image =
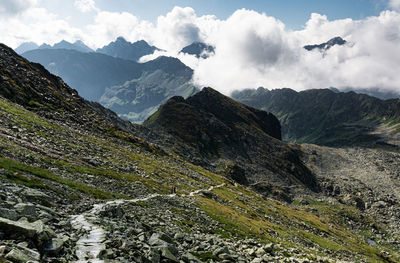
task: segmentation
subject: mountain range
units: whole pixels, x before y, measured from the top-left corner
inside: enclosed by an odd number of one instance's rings
[[[96,50],[96,52],[108,55],[114,57],[130,60],[137,61],[142,57],[146,55],[152,54],[159,49],[157,47],[151,46],[145,41],[143,40],[133,43],[126,41],[123,37],[119,37],[114,41],[105,46]]]
[[[306,144],[285,143],[281,139],[281,125],[273,114],[239,103],[210,88],[205,88],[189,98],[172,97],[141,125],[132,124],[119,118],[116,114],[97,103],[86,101],[60,78],[52,74],[39,64],[30,62],[6,46],[0,44],[0,227],[1,241],[0,260],[6,262],[108,261],[125,262],[280,262],[284,261],[331,262],[396,262],[400,260],[399,249],[400,209],[398,152],[364,148],[332,148]]]
[[[187,97],[198,90],[191,84],[192,70],[175,58],[165,57],[160,57],[155,60],[144,63],[138,63],[137,60],[144,55],[152,54],[157,48],[150,46],[144,41],[140,41],[133,43],[128,42],[121,37],[115,41],[95,52],[83,52],[76,50],[63,48],[59,49],[60,45],[54,45],[54,48],[48,49],[41,48],[25,52],[23,56],[32,61],[42,64],[51,72],[63,78],[69,85],[77,90],[86,99],[99,102],[115,111],[121,116],[133,122],[142,122],[156,110],[164,102],[169,98],[177,95]]]
[[[288,89],[269,90],[262,88],[255,90],[247,90],[233,93],[232,97],[241,102],[259,109],[270,111],[278,117],[282,125],[283,137],[286,141],[304,142],[330,146],[358,146],[398,148],[398,133],[400,126],[400,99],[383,100],[363,94],[358,94],[354,92],[341,92],[324,89],[309,90],[298,92]]]

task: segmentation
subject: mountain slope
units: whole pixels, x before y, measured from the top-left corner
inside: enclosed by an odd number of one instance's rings
[[[47,49],[30,51],[23,54],[26,58],[32,61],[40,63],[46,67],[51,73],[61,76],[70,86],[74,88],[86,99],[100,102],[107,107],[112,109],[121,116],[132,121],[141,122],[154,112],[160,104],[170,97],[177,95],[188,97],[197,90],[192,86],[191,81],[193,71],[177,59],[169,57],[160,57],[152,61],[144,63],[138,63],[130,60],[126,60],[97,53],[83,53],[71,50],[57,50]]]
[[[127,41],[122,37],[118,37],[115,41],[110,43],[102,48],[97,49],[96,52],[108,55],[114,57],[130,60],[137,61],[143,56],[151,54],[155,51],[160,49],[153,46],[150,46],[147,42],[143,40],[132,43]]]
[[[108,88],[99,100],[102,105],[116,112],[124,118],[134,122],[141,122],[157,110],[157,108],[169,98],[178,95],[188,97],[198,91],[190,82],[192,75],[192,70],[187,67],[181,62],[174,58],[164,57],[160,57],[156,59],[143,64],[144,72],[139,78],[128,81],[121,85]]]
[[[98,101],[101,96],[104,92],[106,87],[116,85],[141,75],[140,65],[132,61],[123,60],[96,53],[84,53],[73,50],[59,49],[39,49],[24,53],[23,56],[31,61],[36,62],[41,64],[53,74],[60,76],[69,85],[77,90],[85,98],[91,100]]]
[[[400,118],[400,100],[383,100],[365,95],[352,92],[345,93],[332,91],[327,89],[315,90],[308,90],[299,92],[289,89],[279,89],[270,91],[266,89],[260,89],[237,92],[231,96],[239,101],[248,105],[274,113],[281,121],[284,139],[290,141],[305,142],[331,146],[349,146],[353,145],[373,147],[383,147],[398,148],[398,133]]]
[[[299,200],[291,205],[270,199],[266,200],[250,189],[236,184],[232,181],[187,162],[174,154],[165,152],[159,147],[135,136],[152,132],[144,127],[132,125],[129,133],[115,126],[108,118],[110,112],[81,98],[59,78],[51,74],[38,65],[25,60],[10,49],[0,45],[0,160],[0,223],[1,241],[0,262],[34,261],[53,262],[99,260],[121,262],[161,262],[197,261],[204,262],[227,260],[242,262],[278,261],[297,260],[336,262],[340,260],[380,262],[398,262],[399,256],[390,240],[396,241],[396,237],[388,237],[383,226],[352,206],[334,202],[321,196],[312,196],[303,201]],[[178,194],[170,194],[170,188],[177,185]],[[246,122],[256,125],[258,121],[245,118]],[[372,238],[376,244],[370,246],[366,238]],[[29,103],[31,93],[37,103]],[[106,202],[100,199],[113,199]]]
[[[309,171],[301,164],[296,153],[280,141],[281,133],[279,121],[272,114],[252,108],[236,102],[210,88],[204,88],[202,91],[185,100],[181,97],[174,97],[167,101],[157,112],[144,122],[145,126],[154,130],[159,130],[172,135],[185,146],[189,146],[191,150],[177,148],[177,142],[172,143],[176,150],[182,156],[185,152],[190,153],[191,157],[196,156],[199,162],[212,164],[232,172],[226,176],[231,177],[240,183],[256,185],[266,181],[278,187],[301,183],[314,190],[317,188],[315,180]]]

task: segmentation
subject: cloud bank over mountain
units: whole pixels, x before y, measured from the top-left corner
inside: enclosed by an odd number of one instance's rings
[[[379,16],[374,16],[359,20],[348,19],[330,20],[324,15],[313,13],[301,30],[290,30],[279,20],[266,14],[244,9],[238,10],[225,20],[220,20],[212,15],[198,16],[193,8],[187,7],[176,7],[166,14],[158,18],[156,23],[145,21],[128,12],[111,12],[98,9],[94,0],[75,0],[74,5],[79,12],[94,12],[94,20],[84,28],[76,28],[69,21],[61,19],[47,10],[38,7],[36,0],[16,0],[11,6],[0,2],[0,13],[8,13],[0,18],[0,41],[15,47],[19,44],[26,41],[54,43],[64,39],[71,42],[80,39],[93,48],[101,47],[120,36],[132,42],[142,39],[164,50],[141,59],[146,61],[161,55],[175,56],[194,69],[194,82],[200,86],[211,86],[226,94],[234,90],[262,86],[268,88],[288,87],[298,90],[333,87],[339,88],[377,88],[383,91],[388,90],[400,92],[400,74],[396,71],[400,66],[400,54],[398,50],[400,43],[400,24],[399,1],[392,0],[387,4],[392,10],[382,11]],[[205,42],[215,47],[215,54],[206,59],[178,53],[183,47],[197,41]],[[324,51],[314,50],[309,52],[302,47],[305,45],[322,43],[338,35],[348,42],[342,46],[336,46]]]

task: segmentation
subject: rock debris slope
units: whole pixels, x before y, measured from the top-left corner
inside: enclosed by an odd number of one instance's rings
[[[233,180],[183,160],[187,156],[178,156],[163,145],[155,145],[142,138],[156,142],[160,135],[166,141],[173,138],[142,126],[132,125],[121,120],[114,114],[98,105],[85,101],[73,90],[43,68],[20,57],[6,46],[0,45],[0,262],[203,262],[399,262],[397,237],[389,235],[387,226],[348,202],[334,202],[331,196],[324,197],[324,187],[320,193],[305,191],[290,204],[279,199],[266,199],[251,188],[240,185]],[[281,141],[263,133],[260,126],[254,126],[257,131],[280,145]],[[91,252],[82,250],[83,245],[91,243],[96,248]],[[305,155],[299,155],[308,166],[308,149],[303,149]],[[176,186],[177,193],[171,195],[171,186]],[[194,157],[202,157],[195,150]],[[188,149],[196,149],[190,144]]]

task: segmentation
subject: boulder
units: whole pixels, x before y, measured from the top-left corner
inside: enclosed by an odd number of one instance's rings
[[[36,234],[37,232],[34,224],[30,223],[26,221],[15,221],[4,218],[0,218],[0,230],[7,234],[15,234],[24,236],[27,238],[33,238]]]
[[[263,247],[264,251],[271,254],[273,251],[274,247],[274,243],[269,243],[271,244],[267,244]]]
[[[17,220],[18,218],[18,214],[13,210],[5,208],[0,208],[0,213],[2,216],[2,217],[12,220]]]
[[[52,238],[55,237],[55,233],[47,226],[45,226],[41,220],[36,221],[32,223],[30,223],[26,220],[13,221],[5,218],[0,218],[0,231],[3,231],[6,235],[15,236],[19,236],[17,237],[23,236],[26,238],[32,239],[40,246],[44,244]]]
[[[173,239],[169,236],[166,234],[162,232],[158,233],[154,233],[150,238],[148,243],[151,245],[159,245],[164,243],[165,242],[171,244],[173,243]],[[159,242],[162,241],[164,242]]]
[[[161,246],[160,251],[162,258],[164,258],[168,260],[168,262],[175,262],[179,263],[179,261],[174,254],[170,251],[168,247],[162,247]]]
[[[14,248],[5,256],[6,259],[13,262],[18,263],[34,262],[38,262],[39,259],[34,258],[29,255],[18,249]]]
[[[14,206],[15,211],[22,217],[25,217],[32,221],[36,220],[37,219],[37,215],[35,206],[33,204],[23,203],[19,203]]]
[[[30,202],[34,202],[39,203],[46,206],[49,206],[50,204],[49,200],[51,199],[49,196],[42,192],[38,190],[30,188],[25,188],[21,193],[21,195],[25,196],[26,200]]]

